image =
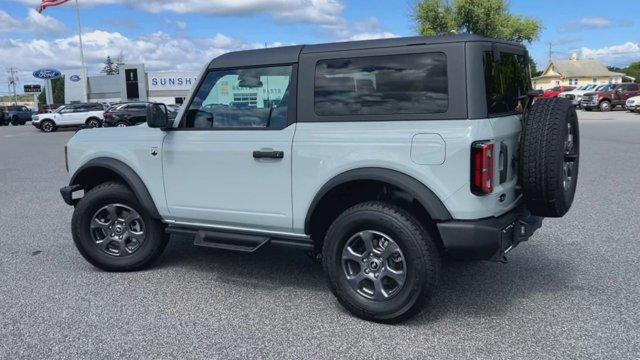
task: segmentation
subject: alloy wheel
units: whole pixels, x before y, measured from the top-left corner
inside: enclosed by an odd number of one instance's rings
[[[578,159],[577,149],[575,146],[575,133],[573,125],[571,123],[567,123],[567,136],[565,140],[564,149],[563,176],[563,187],[565,191],[568,191],[571,187],[573,183],[575,175],[575,165]]]
[[[109,204],[98,210],[93,216],[90,225],[90,232],[93,240],[98,247],[100,249],[107,254],[119,257],[130,255],[134,253],[141,247],[145,240],[145,224],[140,214],[135,210],[128,206],[121,204]]]
[[[378,231],[366,230],[357,233],[347,240],[342,251],[342,265],[347,282],[354,291],[365,298],[376,301],[385,301],[398,294],[406,282],[407,270],[405,257],[397,243],[390,237]]]

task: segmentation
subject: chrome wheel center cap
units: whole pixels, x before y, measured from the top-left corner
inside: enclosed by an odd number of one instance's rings
[[[117,225],[114,230],[117,235],[119,235],[123,233],[123,229],[121,225]]]
[[[381,266],[381,263],[379,259],[373,259],[369,262],[369,266],[368,264],[370,270],[375,271],[379,270]]]

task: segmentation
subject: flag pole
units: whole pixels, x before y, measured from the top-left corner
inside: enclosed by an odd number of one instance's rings
[[[84,102],[88,102],[88,76],[86,68],[85,61],[83,46],[82,31],[80,12],[78,0],[75,0],[78,29],[79,41],[81,59],[81,63],[83,75],[84,87]]]

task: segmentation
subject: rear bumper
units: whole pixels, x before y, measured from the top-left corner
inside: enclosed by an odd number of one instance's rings
[[[543,222],[541,217],[532,216],[524,206],[521,206],[499,217],[468,221],[460,221],[454,220],[437,224],[446,252],[454,258],[468,260],[488,260],[503,261],[506,253],[522,242],[528,240]]]

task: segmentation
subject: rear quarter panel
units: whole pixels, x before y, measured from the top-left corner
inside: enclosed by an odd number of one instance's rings
[[[521,128],[519,118],[514,116],[509,118],[472,120],[360,122],[330,123],[299,123],[294,138],[292,164],[293,222],[294,231],[302,233],[306,216],[313,199],[323,185],[336,176],[350,170],[369,167],[387,168],[406,174],[425,184],[443,203],[455,219],[476,219],[500,215],[512,207],[518,200],[514,189],[516,181],[515,170],[511,173],[509,181],[497,187],[493,194],[481,197],[472,194],[470,190],[470,148],[473,141],[489,139],[516,141]],[[412,140],[416,134],[437,134],[445,141],[443,163],[434,162],[429,165],[418,164],[412,158]],[[422,154],[427,158],[438,158],[440,154]],[[506,201],[500,202],[499,196],[507,191]],[[421,151],[430,151],[429,146]],[[440,151],[433,147],[431,151]],[[496,177],[498,167],[496,163]]]

